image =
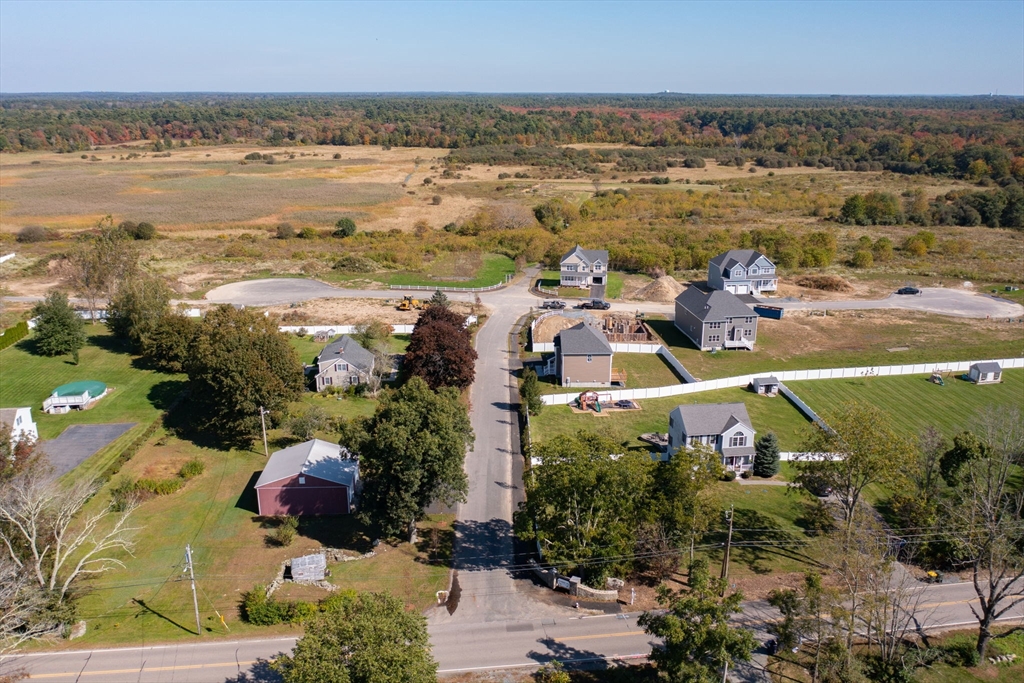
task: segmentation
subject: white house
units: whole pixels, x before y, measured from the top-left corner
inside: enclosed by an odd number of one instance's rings
[[[722,454],[722,464],[729,470],[741,472],[752,468],[755,451],[754,446],[755,431],[752,426],[745,405],[740,403],[678,405],[669,415],[668,452],[671,456],[682,448],[703,444]]]
[[[726,291],[736,294],[758,294],[777,291],[778,283],[775,266],[766,256],[754,250],[740,249],[728,251],[711,259],[708,268],[708,286],[713,289]]]
[[[607,250],[586,250],[577,245],[560,259],[560,286],[571,287],[589,288],[593,285],[606,285],[608,264],[609,259]]]
[[[0,409],[0,423],[11,426],[11,434],[12,444],[25,437],[29,438],[33,441],[37,441],[39,437],[37,427],[32,418],[30,407],[21,407],[17,408],[8,408]]]

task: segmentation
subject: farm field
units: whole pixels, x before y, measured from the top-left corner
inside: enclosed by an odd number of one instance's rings
[[[826,317],[801,315],[789,310],[781,321],[760,319],[755,351],[701,352],[668,320],[650,320],[649,325],[666,343],[675,357],[697,378],[712,379],[758,372],[881,365],[894,365],[961,360],[976,360],[1024,356],[1024,326],[1019,322],[968,320],[908,311],[843,311]]]
[[[740,388],[731,388],[693,394],[682,397],[643,400],[638,402],[642,410],[579,414],[573,413],[568,406],[544,406],[540,415],[530,418],[532,440],[536,442],[585,430],[603,434],[627,446],[641,447],[643,443],[636,440],[639,435],[646,432],[667,432],[669,411],[683,403],[745,402],[754,428],[759,434],[771,430],[778,435],[781,449],[785,451],[797,450],[810,424],[796,408],[783,397],[766,398]]]
[[[107,503],[111,486],[122,476],[168,478],[186,461],[194,457],[204,461],[206,471],[173,494],[151,498],[142,504],[131,520],[138,527],[135,557],[124,557],[127,567],[95,578],[80,603],[80,614],[88,622],[88,632],[74,647],[185,640],[196,637],[189,584],[180,580],[185,543],[192,544],[204,637],[239,637],[300,632],[296,626],[254,627],[240,620],[238,609],[241,593],[273,579],[281,562],[327,545],[362,553],[370,548],[370,540],[352,517],[309,518],[301,521],[298,535],[288,548],[266,543],[269,530],[261,525],[252,488],[266,460],[262,452],[237,450],[225,451],[203,448],[158,431],[150,441],[90,503],[92,508]],[[424,609],[433,602],[438,583],[447,581],[447,564],[422,562],[429,556],[445,558],[424,545],[422,550],[398,543],[371,560],[340,564],[332,580],[342,587],[374,590],[389,589],[414,609]],[[327,596],[327,592],[312,589],[300,595],[304,600]],[[426,531],[440,521],[427,519],[421,527]],[[230,632],[221,625],[216,612],[225,616]],[[286,445],[273,434],[275,447]],[[290,597],[288,584],[279,596]],[[374,563],[371,568],[356,567],[364,562]]]
[[[150,423],[184,388],[184,377],[160,373],[146,367],[141,359],[130,354],[121,341],[110,334],[104,324],[86,324],[87,343],[80,353],[80,365],[74,365],[69,356],[47,357],[33,354],[35,343],[32,335],[0,352],[3,379],[0,383],[0,407],[31,406],[42,440],[56,438],[68,425],[120,422]],[[88,411],[73,410],[63,415],[49,415],[42,412],[42,402],[57,386],[80,380],[97,380],[105,383],[110,393]],[[130,439],[131,431],[120,439]]]
[[[1000,384],[979,386],[956,378],[946,377],[944,387],[930,383],[927,375],[790,382],[786,384],[816,412],[834,410],[847,401],[858,400],[877,406],[889,414],[895,428],[912,436],[929,426],[936,426],[948,437],[961,430],[970,428],[972,421],[983,411],[990,411],[999,407],[1014,407],[1024,410],[1024,370],[1006,370]]]

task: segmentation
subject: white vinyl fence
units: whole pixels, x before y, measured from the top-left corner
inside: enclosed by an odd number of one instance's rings
[[[745,387],[756,377],[776,377],[782,382],[794,381],[922,374],[937,372],[966,372],[973,363],[990,362],[992,359],[978,360],[924,363],[908,365],[880,366],[774,372],[768,371],[726,378],[652,388],[614,390],[600,393],[610,395],[610,400],[629,399],[635,400],[676,396],[734,387]],[[571,403],[576,397],[575,393],[544,395],[541,401],[546,405],[565,405]],[[1024,358],[994,359],[1004,369],[1024,368]]]

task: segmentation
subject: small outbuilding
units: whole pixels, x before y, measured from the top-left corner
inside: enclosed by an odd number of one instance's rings
[[[82,410],[90,408],[108,393],[108,388],[103,382],[92,380],[83,380],[74,382],[57,387],[43,403],[43,411],[49,414],[59,414],[68,413],[71,409]]]
[[[753,392],[760,395],[771,396],[776,396],[779,391],[780,381],[774,376],[768,377],[760,377],[752,379],[750,386]]]
[[[337,444],[314,439],[273,453],[255,485],[259,514],[263,516],[288,515],[298,516],[348,514],[353,511],[360,484],[358,461],[352,458],[348,451]]]
[[[1001,378],[1002,370],[1000,364],[994,361],[976,363],[970,366],[968,376],[970,380],[976,384],[985,384],[1001,382]]]

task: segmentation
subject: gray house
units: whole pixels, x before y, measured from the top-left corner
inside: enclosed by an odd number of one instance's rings
[[[675,299],[675,326],[701,350],[707,351],[715,349],[742,349],[753,350],[756,339],[758,315],[734,294],[720,290],[707,290],[691,285]]]
[[[729,250],[711,259],[708,268],[708,286],[713,289],[726,291],[736,294],[758,294],[769,291],[777,291],[778,281],[774,264],[764,255],[754,250],[745,249]]]
[[[556,364],[555,373],[563,386],[593,387],[611,386],[613,379],[612,363],[613,353],[611,346],[602,331],[585,322],[559,332],[554,339]]]
[[[571,287],[589,288],[593,285],[606,285],[609,258],[607,250],[586,250],[577,245],[560,259],[560,286]]]
[[[374,356],[348,335],[345,335],[326,346],[317,357],[313,369],[313,383],[317,393],[329,386],[337,386],[342,388],[367,382],[374,366]]]
[[[1002,370],[1000,364],[994,361],[989,361],[972,364],[969,369],[968,376],[971,381],[977,384],[997,383],[1001,381]]]
[[[722,454],[722,462],[726,469],[738,472],[751,469],[755,452],[754,437],[756,433],[751,424],[745,405],[741,403],[679,405],[669,414],[668,453],[673,455],[682,448],[703,444]]]

